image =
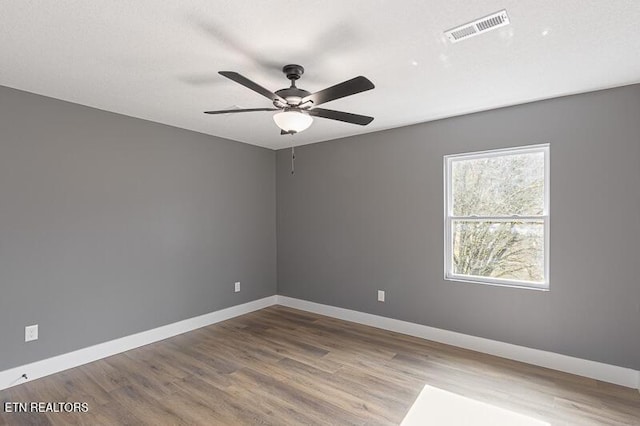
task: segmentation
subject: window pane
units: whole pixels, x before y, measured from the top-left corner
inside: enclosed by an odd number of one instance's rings
[[[452,222],[453,273],[459,275],[466,275],[537,282],[544,282],[544,221],[511,221],[507,222],[473,221],[456,220]]]
[[[544,152],[539,152],[531,153],[515,154],[464,160],[452,160],[452,177],[453,215],[458,216],[509,216],[517,214],[525,216],[542,215],[544,211]]]

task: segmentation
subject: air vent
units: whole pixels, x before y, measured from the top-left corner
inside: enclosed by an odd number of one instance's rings
[[[449,40],[453,43],[466,39],[509,24],[510,22],[506,10],[502,10],[492,14],[444,32]]]

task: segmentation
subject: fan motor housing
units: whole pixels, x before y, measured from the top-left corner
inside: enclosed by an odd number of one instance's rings
[[[294,106],[300,104],[301,99],[311,94],[307,91],[296,87],[289,87],[291,88],[280,89],[274,93],[278,95],[286,100],[288,104]]]

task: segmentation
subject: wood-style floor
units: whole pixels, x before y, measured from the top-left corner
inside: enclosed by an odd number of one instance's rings
[[[21,414],[0,412],[0,424],[14,425],[25,424],[146,424],[153,425],[176,424],[279,424],[399,424],[425,384],[452,392],[557,425],[640,424],[640,392],[634,390],[360,325],[278,306],[275,306],[15,387],[0,391],[0,402],[88,402],[90,411],[79,414]]]

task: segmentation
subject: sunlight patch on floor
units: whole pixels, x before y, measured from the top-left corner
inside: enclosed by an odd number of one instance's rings
[[[486,425],[497,426],[501,425],[516,426],[551,426],[548,423],[498,407],[433,387],[426,385],[423,389],[402,422],[401,426],[411,426],[440,425],[445,426],[468,425],[481,426]]]

